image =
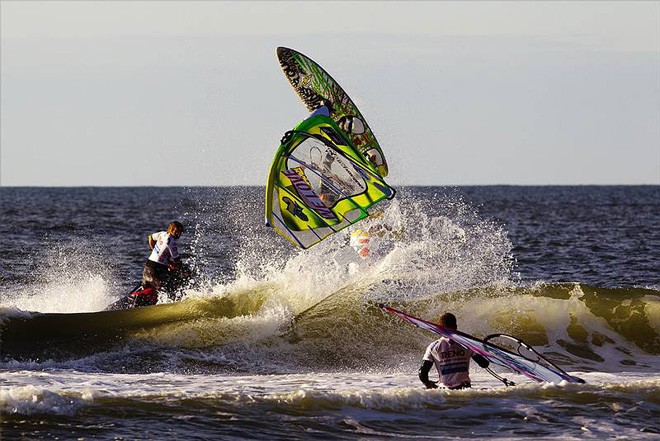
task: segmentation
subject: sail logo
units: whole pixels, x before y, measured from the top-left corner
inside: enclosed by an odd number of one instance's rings
[[[316,212],[325,219],[332,220],[337,220],[337,219],[333,212],[328,208],[324,204],[312,188],[303,171],[299,166],[293,169],[283,170],[282,174],[289,179],[297,193],[305,202],[307,206]]]

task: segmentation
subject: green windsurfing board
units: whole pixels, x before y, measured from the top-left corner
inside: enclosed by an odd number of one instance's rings
[[[277,51],[278,59],[283,71],[290,83],[310,112],[320,107],[323,99],[331,101],[333,109],[331,116],[336,123],[344,116],[356,116],[363,121],[365,128],[364,134],[348,134],[352,142],[360,153],[370,160],[376,168],[381,177],[387,177],[389,170],[383,152],[366,120],[350,97],[334,79],[320,66],[308,57],[292,49],[278,46]]]

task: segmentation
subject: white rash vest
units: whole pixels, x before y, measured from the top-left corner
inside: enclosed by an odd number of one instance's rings
[[[470,350],[453,341],[443,337],[431,343],[428,347],[424,355],[423,360],[433,362],[439,374],[439,382],[438,386],[442,386],[450,388],[457,387],[470,382],[469,371],[469,367],[470,359],[474,353]]]
[[[156,243],[149,257],[149,260],[165,265],[173,261],[179,257],[178,248],[176,239],[165,231],[161,231],[151,235],[151,237]]]

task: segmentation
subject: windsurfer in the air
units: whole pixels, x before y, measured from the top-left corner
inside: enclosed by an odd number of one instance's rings
[[[368,219],[364,221],[366,225],[364,228],[358,228],[352,231],[350,238],[350,245],[357,253],[361,258],[365,259],[371,256],[374,248],[374,238],[382,238],[387,234],[392,232],[392,227],[384,223],[382,218],[383,214],[382,212],[373,212]]]
[[[430,344],[427,348],[423,358],[423,363],[419,370],[419,378],[428,389],[438,388],[457,389],[469,388],[471,385],[469,374],[470,357],[481,367],[486,369],[489,365],[489,361],[480,355],[445,337],[443,337]],[[451,330],[457,330],[457,324],[456,317],[450,313],[445,313],[440,316],[440,325]],[[439,381],[430,381],[428,377],[430,369],[434,364],[439,374]]]
[[[179,221],[175,221],[169,224],[167,231],[163,231],[151,234],[148,238],[149,247],[152,251],[144,267],[142,279],[142,284],[143,288],[149,287],[158,291],[166,284],[172,273],[175,273],[181,269],[182,265],[177,242],[184,230],[183,226]]]
[[[370,213],[369,217],[352,229],[349,241],[350,246],[352,247],[360,258],[357,262],[353,262],[349,263],[349,273],[353,274],[357,272],[359,268],[363,268],[379,260],[392,250],[396,242],[403,237],[404,230],[402,225],[399,222],[384,218],[384,212],[380,211],[375,211]]]

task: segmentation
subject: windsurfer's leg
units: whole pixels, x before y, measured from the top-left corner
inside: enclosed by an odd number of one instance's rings
[[[329,117],[333,112],[334,111],[333,106],[331,101],[327,99],[321,99],[319,105],[320,103],[319,107],[314,110],[310,116],[310,117],[319,115],[323,115]]]
[[[311,113],[310,118],[316,116],[321,115],[329,117],[331,113],[330,109],[326,106],[324,105],[316,109]]]
[[[142,277],[142,284],[143,288],[151,287],[157,290],[161,287],[168,270],[166,265],[162,265],[152,261],[148,260],[145,264]]]

